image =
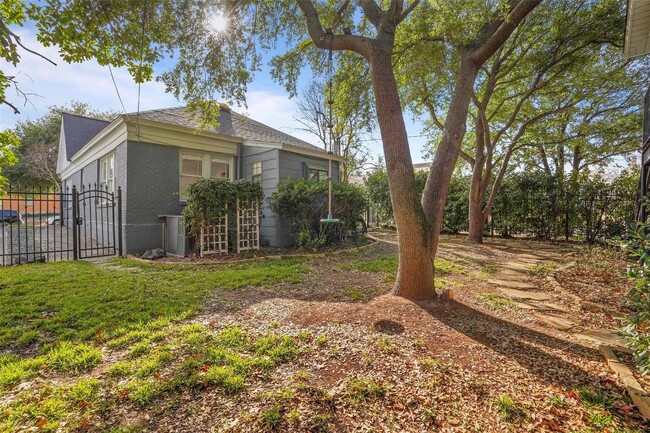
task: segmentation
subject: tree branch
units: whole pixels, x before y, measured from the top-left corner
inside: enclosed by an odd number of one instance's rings
[[[469,163],[472,167],[475,165],[475,159],[468,154],[463,150],[461,149],[459,153],[459,156],[464,160]]]
[[[497,18],[492,24],[496,24],[499,26],[495,29],[484,29],[485,34],[488,34],[487,40],[478,47],[471,55],[471,60],[477,65],[481,65],[491,57],[498,48],[502,46],[524,18],[542,1],[540,0],[522,0],[516,1],[511,0],[511,4],[515,3],[505,19],[501,18]]]
[[[347,50],[355,52],[367,58],[370,52],[370,43],[371,39],[357,35],[332,35],[325,33],[321,23],[319,15],[312,1],[296,0],[307,22],[308,32],[315,46],[322,49],[343,50]],[[378,8],[374,1],[365,1],[362,3],[372,3]]]
[[[365,15],[375,28],[379,28],[384,14],[384,12],[378,4],[373,0],[358,0],[358,4],[360,5],[363,10]],[[305,1],[299,1],[299,3],[308,3]],[[311,4],[311,1],[307,2]]]

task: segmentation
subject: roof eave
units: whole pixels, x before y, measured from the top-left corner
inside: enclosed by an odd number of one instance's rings
[[[240,137],[222,134],[207,130],[202,130],[183,126],[162,121],[157,121],[149,119],[135,118],[134,120],[133,116],[125,115],[121,115],[128,127],[137,127],[138,125],[158,127],[159,128],[178,131],[216,138],[222,140],[242,144],[245,140]]]

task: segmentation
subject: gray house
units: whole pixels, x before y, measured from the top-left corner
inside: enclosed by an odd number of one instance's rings
[[[267,198],[276,190],[278,182],[284,178],[327,179],[328,155],[323,149],[239,114],[225,107],[221,108],[218,128],[199,131],[191,115],[182,107],[122,115],[110,122],[69,114],[63,114],[57,166],[64,190],[73,186],[97,184],[111,192],[121,186],[123,199],[122,218],[123,247],[125,253],[140,253],[145,250],[164,246],[163,226],[167,217],[181,214],[186,198],[184,192],[191,183],[202,177],[234,179],[247,179],[261,182]],[[286,226],[270,209],[267,203],[263,203],[260,227],[260,240],[262,245],[277,246],[290,246],[291,240]],[[332,155],[333,182],[339,180],[339,164],[343,158]]]

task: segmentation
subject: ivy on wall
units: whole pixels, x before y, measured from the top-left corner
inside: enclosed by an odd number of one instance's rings
[[[262,201],[264,197],[262,186],[260,183],[242,179],[233,181],[222,179],[201,179],[189,186],[187,203],[182,213],[185,218],[185,223],[188,233],[195,235],[199,233],[202,226],[210,225],[220,219],[225,212],[234,212],[237,205],[237,199],[241,202]]]

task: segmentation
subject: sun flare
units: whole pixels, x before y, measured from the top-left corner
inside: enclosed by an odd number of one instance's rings
[[[210,21],[210,25],[213,30],[217,32],[226,32],[228,25],[228,20],[226,16],[221,12],[216,12],[212,17]]]

